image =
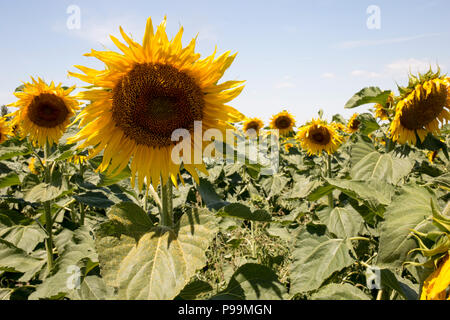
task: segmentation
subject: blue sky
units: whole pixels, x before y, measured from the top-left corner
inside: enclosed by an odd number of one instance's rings
[[[29,81],[30,76],[41,76],[47,81],[62,82],[67,85],[85,84],[67,76],[67,70],[74,71],[73,64],[101,68],[101,63],[82,55],[93,49],[101,50],[104,46],[116,50],[107,35],[119,36],[119,24],[136,40],[141,41],[147,17],[151,16],[156,25],[167,15],[167,30],[170,37],[174,36],[181,25],[185,28],[184,39],[185,44],[198,33],[197,51],[204,56],[212,53],[216,44],[219,53],[230,50],[238,53],[236,60],[226,73],[223,80],[236,79],[247,81],[245,91],[231,104],[249,117],[258,116],[267,121],[273,114],[286,109],[295,115],[300,125],[312,117],[322,108],[327,119],[337,112],[349,117],[354,111],[342,109],[351,96],[365,86],[378,86],[384,89],[396,89],[396,83],[406,84],[408,71],[423,71],[431,65],[440,64],[445,73],[450,69],[450,34],[447,26],[450,19],[450,2],[446,0],[360,0],[272,1],[259,0],[197,1],[172,1],[134,0],[122,1],[48,0],[34,1],[32,0],[0,1],[0,36],[2,40],[0,55],[0,105],[13,102],[16,98],[11,94],[22,81]],[[73,30],[67,29],[67,7],[77,5],[81,11],[81,29]],[[380,8],[380,29],[369,29],[366,24],[371,15],[366,12],[371,4]]]

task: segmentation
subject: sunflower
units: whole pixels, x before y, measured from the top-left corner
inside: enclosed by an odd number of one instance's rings
[[[283,110],[283,111],[275,115],[271,118],[270,127],[271,129],[275,129],[279,130],[280,135],[287,135],[292,132],[294,127],[295,127],[295,117],[285,110]]]
[[[447,291],[450,286],[450,258],[448,253],[444,259],[439,263],[439,267],[426,279],[423,285],[422,291],[420,299],[423,300],[450,300],[450,296]]]
[[[36,165],[36,160],[38,159],[34,157],[30,159],[28,167],[31,173],[32,173],[38,176],[39,172],[38,168],[39,169]],[[45,160],[42,159],[41,162],[42,160],[45,165]],[[40,166],[40,163],[39,164]]]
[[[236,54],[225,53],[216,58],[215,52],[207,58],[200,60],[200,55],[194,52],[196,41],[195,37],[186,47],[182,46],[182,27],[173,39],[169,40],[165,30],[166,17],[154,33],[152,21],[148,18],[142,45],[134,41],[120,27],[120,31],[126,45],[111,35],[112,42],[123,52],[93,50],[85,56],[95,57],[106,64],[105,70],[96,70],[81,66],[75,66],[85,74],[69,73],[71,75],[91,84],[95,87],[79,94],[80,98],[92,103],[82,110],[76,120],[82,129],[68,142],[84,141],[79,148],[94,146],[90,159],[103,151],[103,159],[98,169],[112,175],[120,173],[131,160],[132,185],[138,176],[138,187],[142,188],[145,178],[156,187],[160,181],[164,184],[170,179],[176,184],[181,170],[179,160],[182,156],[184,168],[198,181],[197,169],[207,173],[204,163],[197,156],[194,162],[188,154],[200,154],[205,147],[194,138],[194,123],[201,121],[203,132],[209,129],[216,129],[224,133],[226,129],[235,129],[230,123],[243,120],[244,116],[235,109],[225,104],[238,96],[243,89],[242,81],[229,81],[219,84],[219,80],[235,58]],[[177,129],[183,129],[190,133],[189,148],[176,153],[184,143],[172,141],[172,133]],[[177,160],[172,157],[173,150],[176,154]]]
[[[431,71],[426,74],[418,77],[411,76],[408,88],[400,88],[401,98],[396,107],[394,120],[392,122],[389,130],[393,141],[397,141],[402,144],[408,143],[417,144],[416,134],[422,142],[429,133],[439,135],[440,133],[439,124],[447,123],[450,118],[450,113],[448,110],[450,107],[450,83],[448,78],[439,76],[439,71],[434,74]]]
[[[359,128],[361,123],[357,118],[359,115],[358,113],[355,113],[350,119],[347,125],[347,128],[346,128],[349,133],[353,133],[357,131],[358,131]]]
[[[427,153],[427,157],[430,163],[434,163],[434,161],[438,156],[439,150],[435,150],[437,151],[430,151]]]
[[[0,120],[0,144],[8,140],[8,136],[9,136],[13,135],[13,131],[11,126],[10,125],[10,124],[5,117],[1,117]]]
[[[284,145],[285,151],[289,153],[289,150],[294,147],[294,144],[290,143],[287,143]]]
[[[13,93],[19,100],[10,105],[19,109],[9,115],[14,117],[11,121],[13,126],[17,126],[19,134],[23,137],[28,136],[34,145],[45,146],[47,142],[50,144],[57,143],[70,123],[70,119],[75,115],[75,111],[79,109],[77,100],[69,94],[75,89],[75,86],[67,89],[63,88],[61,83],[56,87],[53,81],[49,86],[39,77],[37,82],[33,77],[31,83],[25,83],[22,91]]]
[[[296,138],[299,142],[302,148],[306,150],[309,155],[315,154],[319,156],[322,151],[326,151],[329,155],[333,153],[338,149],[342,142],[344,138],[336,131],[339,129],[335,123],[329,124],[325,121],[320,119],[313,119],[300,129],[296,136]]]
[[[246,131],[253,129],[258,135],[260,128],[261,130],[264,126],[264,124],[262,120],[258,118],[248,118],[244,121],[243,128],[244,132],[248,132]]]

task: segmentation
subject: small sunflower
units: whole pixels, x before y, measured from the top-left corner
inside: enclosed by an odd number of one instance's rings
[[[38,175],[39,173],[38,166],[37,168],[36,162],[37,158],[34,157],[30,159],[28,167],[31,173]],[[45,164],[45,160],[41,160],[44,162]],[[38,163],[40,166],[39,162]]]
[[[439,150],[435,150],[437,151],[430,151],[427,153],[427,157],[430,163],[434,163],[434,161],[438,156]]]
[[[3,143],[8,140],[9,136],[11,136],[13,135],[13,131],[11,126],[10,124],[5,117],[1,117],[0,120],[0,144]]]
[[[75,89],[75,86],[67,89],[63,88],[61,83],[56,87],[53,81],[49,86],[39,77],[37,82],[33,77],[31,83],[25,83],[22,91],[13,93],[19,100],[10,105],[19,109],[9,115],[14,117],[11,121],[13,126],[17,126],[18,132],[23,137],[28,136],[34,145],[45,146],[47,142],[50,144],[57,143],[67,128],[71,121],[71,117],[75,116],[75,111],[79,109],[77,100],[69,94]]]
[[[244,115],[226,104],[241,94],[243,81],[229,81],[218,83],[235,58],[236,54],[225,53],[216,58],[215,51],[211,56],[200,60],[200,54],[195,53],[195,37],[186,47],[182,46],[182,27],[173,39],[169,41],[166,31],[166,17],[154,33],[152,21],[149,17],[144,35],[143,44],[137,43],[126,34],[120,26],[120,31],[126,45],[111,35],[112,41],[123,53],[93,50],[85,56],[95,57],[106,64],[105,70],[96,70],[81,66],[76,66],[85,74],[68,73],[95,86],[91,90],[80,93],[80,98],[92,102],[82,110],[76,120],[82,129],[68,142],[84,141],[79,148],[94,146],[93,150],[89,157],[93,157],[103,151],[103,159],[98,169],[112,175],[120,173],[128,164],[131,158],[131,182],[134,186],[137,174],[139,189],[143,186],[144,178],[155,187],[161,182],[165,185],[169,178],[176,184],[180,171],[181,164],[175,163],[172,154],[174,150],[183,160],[184,169],[185,167],[198,182],[197,169],[207,174],[206,168],[201,158],[192,160],[195,154],[201,154],[206,146],[198,143],[194,137],[194,123],[201,121],[203,132],[209,129],[217,129],[224,133],[228,129],[235,129],[230,123],[244,120]],[[191,158],[181,150],[177,153],[183,143],[172,140],[172,133],[178,129],[186,129],[191,135],[189,149]]]
[[[315,154],[320,155],[322,151],[326,151],[329,154],[333,154],[339,147],[343,141],[343,137],[336,131],[340,129],[335,123],[329,124],[325,121],[320,119],[313,119],[300,129],[296,136],[296,138],[299,142],[302,148],[306,150],[309,155]]]
[[[417,144],[416,134],[422,142],[429,133],[439,135],[440,133],[439,125],[447,123],[450,118],[450,84],[449,79],[440,76],[440,72],[433,73],[431,71],[418,77],[411,76],[408,88],[400,88],[401,96],[395,110],[395,115],[389,130],[393,141],[397,141],[402,144],[410,143]]]
[[[438,267],[425,281],[423,286],[421,295],[420,300],[450,300],[450,296],[448,292],[450,288],[450,258],[448,253],[440,262]]]
[[[280,135],[284,136],[287,135],[292,132],[294,127],[295,127],[295,117],[285,110],[275,115],[271,118],[270,127],[271,129],[275,129],[279,130]]]
[[[361,124],[361,122],[357,119],[359,115],[358,113],[355,113],[350,119],[347,125],[347,128],[346,128],[349,133],[354,133],[354,132],[358,131],[359,128]]]
[[[285,151],[289,153],[289,150],[294,147],[294,144],[290,143],[287,143],[284,145]]]
[[[258,118],[249,118],[244,121],[243,128],[244,132],[246,132],[249,130],[253,129],[256,133],[257,134],[259,134],[259,130],[261,130],[264,126],[264,124],[262,120]]]

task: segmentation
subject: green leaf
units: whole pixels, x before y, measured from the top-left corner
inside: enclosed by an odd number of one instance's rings
[[[386,90],[388,91],[383,91],[377,87],[366,87],[357,93],[346,103],[345,108],[350,109],[355,108],[362,105],[370,103],[374,103],[385,104],[391,92],[392,91]]]
[[[29,254],[34,250],[39,243],[43,242],[46,237],[46,233],[42,230],[43,229],[35,224],[33,225],[27,225],[23,226],[21,225],[17,225],[4,229],[0,231],[0,237],[5,240],[13,244],[17,247],[23,250]]]
[[[387,287],[398,292],[405,300],[418,300],[418,285],[413,284],[412,282],[406,279],[400,277],[388,269],[380,269],[381,282],[382,288]]]
[[[24,273],[20,280],[26,282],[28,282],[45,264],[45,260],[40,259],[29,255],[23,250],[15,246],[9,242],[2,239],[0,239],[0,269],[7,270],[13,270],[19,272]]]
[[[323,283],[327,279],[335,272],[341,270],[346,267],[351,265],[354,261],[349,254],[349,248],[345,239],[332,239],[325,236],[318,236],[311,234],[305,230],[299,236],[295,243],[292,251],[293,261],[290,268],[291,280],[291,295],[318,289]]]
[[[92,207],[101,208],[108,208],[115,204],[114,203],[113,201],[109,200],[107,196],[101,192],[95,192],[89,191],[78,195],[74,195],[74,198],[79,202]]]
[[[267,177],[268,178],[263,179],[261,185],[269,198],[280,194],[286,186],[289,181],[287,178],[280,174],[275,174],[275,175]]]
[[[391,205],[386,208],[385,219],[381,224],[379,247],[377,265],[381,267],[394,268],[401,267],[406,260],[408,252],[418,246],[415,240],[410,234],[412,229],[422,232],[431,224],[425,220],[432,215],[430,201],[433,196],[426,188],[415,186],[405,186],[401,194],[394,199]]]
[[[179,294],[177,298],[184,300],[194,300],[201,294],[209,292],[213,290],[212,286],[208,283],[204,281],[199,280],[195,280],[187,285]]]
[[[364,221],[358,212],[351,207],[352,206],[348,206],[344,208],[336,207],[330,211],[329,208],[317,212],[320,221],[326,225],[328,230],[340,238],[348,238],[356,236],[361,232],[363,225]]]
[[[69,298],[73,300],[111,300],[114,295],[114,289],[106,286],[106,285],[103,279],[97,276],[87,276],[82,281],[79,289],[75,290],[70,293]]]
[[[409,174],[413,167],[413,163],[407,158],[399,158],[391,153],[387,154],[382,154],[376,151],[366,155],[351,169],[351,175],[354,180],[369,180],[373,179],[377,180],[381,180],[388,183],[395,184],[399,183],[401,179],[402,179]]]
[[[46,183],[42,183],[34,187],[29,191],[27,193],[24,198],[25,201],[32,202],[43,202],[52,200],[57,198],[63,193],[63,189]]]
[[[118,174],[114,176],[108,176],[101,174],[100,177],[100,181],[98,185],[96,186],[100,187],[104,187],[112,185],[117,183],[131,176],[131,171],[129,167],[128,166]]]
[[[332,283],[323,287],[317,292],[311,295],[311,300],[371,300],[371,297],[366,294],[358,288],[347,283],[341,284],[336,284]]]
[[[376,151],[373,145],[373,144],[363,141],[365,140],[359,139],[359,141],[352,145],[351,152],[351,161],[353,166],[357,163],[367,155],[375,151]]]
[[[230,204],[228,202],[224,201],[219,197],[215,191],[213,186],[208,180],[201,178],[200,179],[200,183],[198,186],[198,191],[200,194],[202,199],[205,203],[208,208],[211,209],[218,210],[228,204]]]
[[[245,220],[265,222],[270,222],[272,219],[271,215],[267,211],[263,210],[257,210],[252,212],[249,207],[239,203],[232,203],[220,209],[218,215],[225,217],[229,217],[241,219]]]
[[[115,219],[103,225],[96,234],[96,241],[102,275],[108,285],[118,288],[119,299],[130,299],[134,300],[149,299],[167,300],[175,298],[190,280],[197,270],[203,267],[206,262],[205,252],[217,230],[217,220],[209,211],[193,209],[183,215],[175,229],[164,227],[153,227],[144,232],[145,228],[151,226],[146,223],[138,225],[136,229],[134,221],[143,221],[142,212],[138,211],[129,212],[120,214],[119,219]],[[138,234],[140,239],[134,238]]]
[[[24,146],[16,147],[17,146],[12,146],[10,147],[2,147],[0,151],[0,161],[5,160],[7,160],[13,158],[17,156],[21,156],[31,154],[32,152],[28,147]]]
[[[316,184],[311,190],[307,198],[308,201],[316,201],[327,195],[332,192],[335,188],[336,187],[327,183],[321,183],[320,185]]]
[[[375,119],[372,114],[366,113],[362,113],[364,114],[359,114],[357,118],[360,123],[359,131],[364,135],[368,135],[374,131],[379,129],[380,127]]]
[[[0,178],[0,189],[15,185],[20,185],[21,183],[21,182],[18,175],[14,172],[12,172],[5,175],[1,175]]]
[[[247,263],[239,268],[232,276],[226,289],[211,299],[216,300],[282,300],[287,298],[287,291],[284,285],[280,283],[277,276],[274,271],[262,265],[250,263]]]

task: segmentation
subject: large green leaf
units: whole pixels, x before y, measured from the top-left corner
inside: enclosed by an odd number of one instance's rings
[[[410,173],[413,166],[413,164],[409,159],[396,157],[392,153],[386,154],[382,154],[376,151],[366,155],[351,169],[351,175],[354,180],[372,180],[370,179],[381,180],[393,184],[397,184],[400,180]]]
[[[190,280],[197,270],[203,267],[206,262],[205,252],[217,230],[217,218],[206,209],[193,209],[182,216],[177,226],[173,229],[165,227],[153,227],[149,219],[142,210],[119,209],[115,206],[109,216],[111,220],[103,225],[96,234],[97,250],[99,254],[101,272],[106,284],[118,288],[119,299],[151,299],[165,300],[175,298]]]
[[[374,103],[385,104],[391,92],[392,91],[386,90],[388,91],[383,91],[377,87],[366,87],[357,93],[346,103],[345,108],[350,109],[355,108],[362,105],[370,103]]]
[[[299,235],[292,251],[293,261],[290,268],[291,280],[291,293],[292,295],[317,289],[321,286],[324,281],[331,276],[334,272],[339,271],[353,263],[353,260],[349,253],[349,248],[345,239],[332,239],[326,236],[318,236],[310,233],[305,230]]]
[[[325,286],[311,296],[310,300],[371,300],[371,297],[366,294],[362,291],[355,287],[347,283],[341,284],[334,284],[334,283]]]
[[[343,238],[348,238],[353,237],[358,235],[362,228],[364,222],[360,214],[354,209],[350,206],[342,208],[337,207],[331,210],[328,207],[324,210],[318,211],[317,214],[322,223],[324,223],[327,227],[327,229],[338,237]]]
[[[352,145],[351,150],[351,161],[354,166],[357,163],[367,155],[375,151],[376,151],[373,145],[373,144],[367,142],[359,138],[359,141]]]
[[[262,180],[261,184],[266,193],[269,198],[280,194],[283,190],[289,181],[286,177],[280,174],[276,174],[271,176],[267,177]]]
[[[0,231],[0,237],[5,240],[13,244],[17,247],[23,250],[28,253],[31,253],[39,243],[43,242],[46,237],[46,233],[44,232],[42,228],[35,224],[31,225],[17,225],[10,227],[4,229]]]
[[[17,185],[21,184],[21,182],[18,175],[14,172],[10,172],[12,173],[5,174],[0,176],[0,189],[15,185]]]
[[[274,271],[262,265],[249,263],[240,267],[232,276],[226,289],[212,298],[215,300],[281,300],[287,298],[287,291],[284,285],[280,283],[277,276]]]
[[[200,194],[202,199],[209,209],[219,210],[219,209],[228,204],[228,202],[222,200],[217,194],[214,189],[214,187],[208,180],[201,178],[200,179],[200,183],[198,186],[198,191]]]
[[[32,152],[28,147],[24,146],[12,146],[10,147],[2,147],[0,151],[0,161],[7,160],[17,156],[27,155],[32,153]]]
[[[0,269],[7,270],[11,270],[19,272],[24,273],[20,280],[26,282],[30,280],[45,264],[45,260],[31,256],[21,249],[15,246],[7,241],[0,239]]]
[[[42,202],[49,201],[55,199],[60,196],[63,192],[63,189],[50,184],[44,183],[40,183],[42,184],[39,184],[34,187],[26,194],[24,199],[29,202]]]
[[[108,198],[104,193],[100,192],[95,192],[89,191],[78,195],[74,195],[74,198],[79,202],[92,207],[101,208],[108,208],[115,204],[114,203],[114,202],[108,199]]]
[[[110,287],[107,287],[103,279],[97,276],[88,276],[83,279],[78,289],[74,290],[70,293],[69,298],[73,300],[111,300],[114,296],[114,289]]]
[[[271,215],[267,211],[263,210],[256,210],[252,212],[249,207],[239,203],[232,203],[222,208],[218,213],[220,216],[236,218],[245,220],[265,222],[270,222],[272,219]]]
[[[391,205],[386,208],[385,219],[381,225],[379,248],[377,266],[390,268],[401,267],[403,262],[407,260],[407,253],[418,245],[411,235],[411,230],[424,231],[431,225],[426,219],[432,216],[432,211],[430,201],[433,196],[426,188],[415,186],[405,186],[402,193],[393,200]]]

